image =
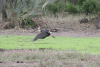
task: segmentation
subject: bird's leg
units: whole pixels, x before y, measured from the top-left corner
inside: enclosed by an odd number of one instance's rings
[[[55,36],[51,36],[54,38],[55,38]]]
[[[55,38],[52,34],[51,36],[54,38]],[[50,35],[52,32],[49,31]]]

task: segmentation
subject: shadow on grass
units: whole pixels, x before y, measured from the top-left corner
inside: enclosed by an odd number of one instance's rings
[[[48,43],[42,42],[44,43],[33,43],[36,44],[54,44],[52,43]]]
[[[2,52],[6,50],[2,48],[1,49],[0,47],[0,52]]]

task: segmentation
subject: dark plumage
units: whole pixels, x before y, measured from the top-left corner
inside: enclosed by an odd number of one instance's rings
[[[51,35],[49,30],[41,30],[41,32],[32,40],[35,41],[39,39],[43,39]]]

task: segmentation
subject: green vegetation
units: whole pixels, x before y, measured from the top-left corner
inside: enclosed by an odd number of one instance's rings
[[[53,14],[57,14],[55,13],[59,12],[59,8],[58,8],[56,3],[51,4],[53,5],[49,5],[47,6],[49,11],[53,13]]]
[[[38,24],[36,23],[35,22],[31,20],[31,18],[28,19],[26,19],[22,20],[22,22],[20,26],[21,28],[25,28],[25,26],[29,27],[30,26],[34,26]]]
[[[83,7],[82,5],[83,10],[86,14],[91,13],[93,13],[95,10],[97,14],[97,2],[93,0],[85,0],[87,1],[83,2]]]
[[[66,5],[65,9],[66,7],[65,11],[66,11],[73,14],[78,13],[77,6],[76,6],[73,4],[69,2],[67,2]]]
[[[55,49],[60,50],[58,49],[63,50],[76,50],[80,52],[80,51],[85,52],[87,52],[95,54],[100,54],[100,41],[99,43],[100,39],[99,37],[64,37],[56,36],[56,38],[48,37],[44,39],[38,40],[34,42],[32,42],[32,38],[33,40],[34,36],[26,36],[12,35],[14,36],[8,35],[9,36],[5,35],[2,35],[4,36],[0,36],[0,48],[7,49],[35,49],[42,48]]]
[[[100,11],[100,5],[99,7],[100,2],[99,1],[91,0],[38,0],[40,1],[34,0],[27,0],[29,1],[21,0],[16,0],[12,1],[8,0],[4,2],[6,2],[6,4],[4,4],[6,8],[5,8],[7,16],[7,18],[5,20],[8,22],[14,23],[14,25],[18,25],[16,27],[20,28],[19,27],[23,28],[34,27],[34,26],[39,24],[39,22],[36,22],[34,18],[34,20],[32,19],[33,17],[36,18],[40,18],[44,16],[44,15],[46,16],[50,16],[55,15],[53,16],[57,17],[60,15],[58,14],[63,14],[65,16],[72,14],[87,14],[85,15],[93,14],[97,15]],[[9,27],[14,28],[16,26],[11,27],[12,26],[11,23],[9,26],[5,27],[6,25],[2,28],[3,30],[3,28],[7,29],[11,28]],[[40,19],[39,21],[41,21]]]
[[[95,1],[95,0],[75,0],[75,2],[74,1],[72,2],[72,0],[69,0],[65,2],[65,1],[59,1],[59,2],[58,1],[53,3],[54,3],[49,5],[49,7],[47,6],[47,8],[51,13],[63,13],[63,12],[67,12],[72,14],[76,14],[76,13],[85,13],[87,16],[88,14],[92,14],[93,12],[94,14],[98,14],[100,11],[99,9],[100,9],[100,7],[98,6],[100,2],[99,1]],[[62,8],[62,9],[61,9]],[[56,10],[55,9],[56,9]],[[54,12],[55,11],[55,12]]]

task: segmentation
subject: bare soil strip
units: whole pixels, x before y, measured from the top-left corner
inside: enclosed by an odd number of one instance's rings
[[[77,31],[79,32],[73,31],[63,32],[61,31],[57,32],[53,32],[52,35],[55,36],[61,36],[74,37],[100,37],[100,30],[95,30],[91,31]],[[0,35],[36,35],[40,32],[33,32],[33,30],[28,30],[30,31],[24,30],[0,30]]]

